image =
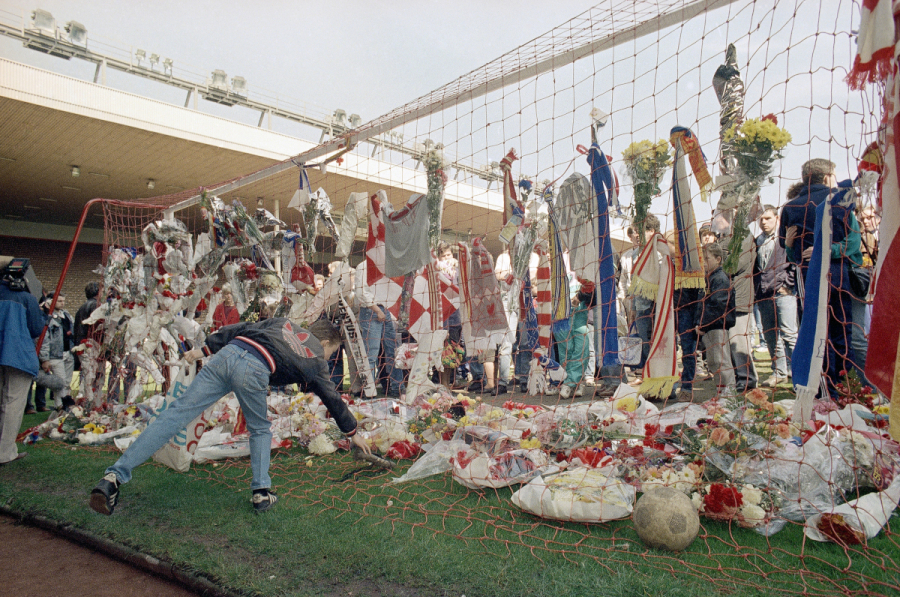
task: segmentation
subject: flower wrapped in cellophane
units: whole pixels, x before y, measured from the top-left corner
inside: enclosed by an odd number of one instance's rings
[[[723,141],[730,146],[737,166],[733,174],[734,180],[730,193],[736,195],[735,213],[729,251],[724,267],[727,272],[735,272],[742,243],[749,232],[747,220],[760,188],[765,181],[772,182],[771,174],[774,163],[783,157],[782,151],[791,140],[791,135],[784,129],[779,127],[777,119],[774,115],[770,114],[760,119],[751,118],[743,121],[739,126],[735,124],[724,132]]]
[[[632,205],[632,221],[638,228],[643,228],[643,221],[646,217],[653,197],[661,193],[660,184],[666,171],[672,164],[671,146],[667,140],[661,139],[656,142],[644,140],[630,144],[622,153],[626,175],[632,180],[634,192],[634,201]]]

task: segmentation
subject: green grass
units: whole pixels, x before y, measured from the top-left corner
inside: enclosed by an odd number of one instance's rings
[[[47,440],[28,447],[29,459],[0,468],[0,499],[16,511],[43,515],[110,538],[199,573],[230,589],[268,595],[376,595],[619,596],[900,594],[897,583],[900,551],[893,533],[883,533],[864,549],[844,549],[836,545],[804,542],[801,526],[792,524],[769,540],[751,531],[704,519],[700,534],[687,552],[676,554],[643,548],[629,521],[589,525],[544,520],[519,511],[510,501],[511,489],[471,491],[454,482],[449,474],[398,485],[388,483],[403,472],[362,471],[346,454],[306,460],[306,451],[294,448],[273,454],[272,478],[281,499],[273,511],[257,516],[249,505],[249,462],[245,460],[195,466],[185,475],[152,463],[139,467],[132,482],[123,487],[121,503],[112,517],[99,516],[86,507],[87,494],[117,454],[109,447],[75,447]],[[45,415],[26,416],[26,425],[36,425]]]

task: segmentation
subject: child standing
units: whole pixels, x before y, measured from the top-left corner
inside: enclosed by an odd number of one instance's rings
[[[560,398],[565,399],[583,395],[583,391],[577,386],[583,378],[589,355],[589,347],[588,342],[593,340],[588,338],[588,311],[593,308],[596,297],[596,293],[593,282],[582,281],[580,289],[572,300],[573,309],[569,330],[560,334],[555,334],[560,364],[565,368],[567,376],[559,391]]]
[[[735,325],[735,295],[728,275],[722,270],[723,254],[721,247],[714,243],[703,246],[705,260],[704,264],[707,274],[708,294],[704,297],[700,321],[697,330],[703,337],[706,348],[709,369],[715,376],[717,387],[717,397],[733,397],[735,393],[735,375],[731,360],[727,330]]]

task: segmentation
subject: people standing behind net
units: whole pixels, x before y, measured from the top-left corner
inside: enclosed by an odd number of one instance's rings
[[[61,293],[58,298],[53,314],[47,319],[47,330],[41,348],[39,358],[41,368],[47,373],[51,373],[62,378],[66,385],[62,388],[53,391],[54,406],[61,409],[65,398],[71,399],[71,383],[74,371],[74,356],[71,351],[74,345],[74,319],[65,309],[65,295]],[[44,297],[40,306],[46,317],[54,297],[52,293]]]
[[[734,366],[736,389],[737,393],[743,393],[757,387],[758,375],[752,356],[752,339],[751,324],[753,317],[754,291],[753,282],[753,274],[756,258],[756,241],[749,233],[742,242],[736,270],[731,277],[735,295],[735,325],[728,330],[732,362]]]
[[[441,241],[438,246],[437,254],[438,258],[437,263],[438,270],[453,283],[459,285],[458,261],[454,256],[449,243]],[[447,345],[454,354],[454,358],[459,354],[456,348],[462,348],[464,344],[462,340],[462,326],[460,313],[457,309],[443,321],[444,329],[448,329]],[[440,375],[441,383],[448,388],[457,386],[456,376],[458,367],[452,367],[447,363]]]
[[[682,260],[676,232],[672,230],[665,236],[675,267],[673,304],[675,311],[676,328],[682,352],[682,368],[677,398],[678,402],[691,402],[693,395],[693,385],[696,373],[696,357],[698,341],[697,328],[700,322],[702,303],[705,286],[705,272],[697,272],[703,277],[699,278],[683,271]]]
[[[859,224],[854,214],[855,208],[852,193],[852,180],[838,182],[835,173],[835,164],[827,160],[817,158],[803,164],[801,182],[792,186],[788,193],[797,195],[782,210],[779,238],[783,242],[789,260],[800,265],[803,279],[813,253],[813,234],[817,210],[830,196],[832,243],[829,254],[822,256],[828,266],[828,317],[826,365],[829,392],[833,398],[837,396],[836,384],[841,382],[841,375],[856,365],[851,358],[852,316],[852,293],[850,285],[850,265],[861,265],[863,261],[860,246]],[[803,304],[802,313],[812,308],[811,317],[815,312],[815,306]]]
[[[83,322],[99,307],[100,284],[96,282],[89,282],[84,289],[86,300],[77,311],[74,317],[74,338],[76,347],[89,339],[99,344],[102,340],[103,331],[100,324],[85,325]],[[106,368],[105,360],[101,359],[98,365],[96,374],[93,380],[86,379],[84,373],[84,366],[82,372],[81,387],[86,388],[89,384],[93,390],[92,395],[98,396],[105,380]],[[86,391],[82,390],[82,395],[88,395]]]
[[[856,365],[859,369],[864,370],[867,358],[868,348],[868,339],[871,316],[871,304],[868,300],[869,287],[865,284],[858,285],[852,287],[852,319],[853,323],[851,343]],[[860,224],[860,247],[862,258],[863,280],[868,280],[870,285],[878,258],[879,245],[878,240],[878,228],[881,221],[872,205],[862,207],[858,214],[858,220]]]
[[[723,251],[716,242],[703,246],[704,256],[704,266],[707,273],[707,293],[703,300],[700,321],[696,332],[702,337],[707,350],[708,369],[714,375],[717,391],[716,398],[729,398],[735,396],[735,376],[730,356],[728,330],[735,324],[735,293],[728,275],[722,270]]]
[[[641,375],[649,355],[654,322],[655,300],[646,297],[632,292],[635,317],[635,326],[642,343],[640,363],[633,368],[637,377],[633,384],[640,385]],[[649,243],[660,230],[660,222],[656,216],[648,215],[644,221],[644,244]]]
[[[221,301],[214,311],[212,332],[228,325],[232,325],[240,321],[240,314],[235,304],[232,289],[230,284],[227,283],[223,285],[221,292]]]
[[[798,331],[797,302],[794,290],[795,286],[796,266],[788,262],[785,250],[777,241],[778,217],[777,209],[771,205],[765,205],[763,213],[759,219],[759,225],[762,232],[756,237],[757,255],[754,277],[755,304],[760,314],[761,328],[773,366],[771,375],[759,385],[766,387],[774,387],[779,384],[787,382],[792,377],[791,362]]]

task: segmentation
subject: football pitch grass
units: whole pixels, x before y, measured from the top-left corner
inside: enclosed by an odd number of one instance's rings
[[[792,523],[770,539],[736,525],[701,519],[700,535],[686,551],[678,554],[643,547],[629,520],[587,525],[542,519],[520,511],[509,499],[515,488],[472,491],[453,481],[449,473],[417,481],[390,484],[410,463],[389,472],[364,468],[345,452],[309,459],[305,449],[293,448],[272,453],[272,478],[280,499],[272,511],[259,515],[250,508],[249,459],[195,465],[184,475],[152,462],[137,469],[132,483],[122,486],[121,502],[111,518],[96,514],[87,507],[88,493],[117,455],[114,447],[81,447],[45,440],[26,448],[29,458],[0,468],[0,496],[7,508],[23,515],[42,516],[125,545],[208,579],[236,594],[267,595],[580,596],[585,595],[887,595],[898,594],[900,549],[889,527],[865,546],[847,548],[805,540],[800,525]],[[23,429],[44,420],[46,414],[25,417]]]

